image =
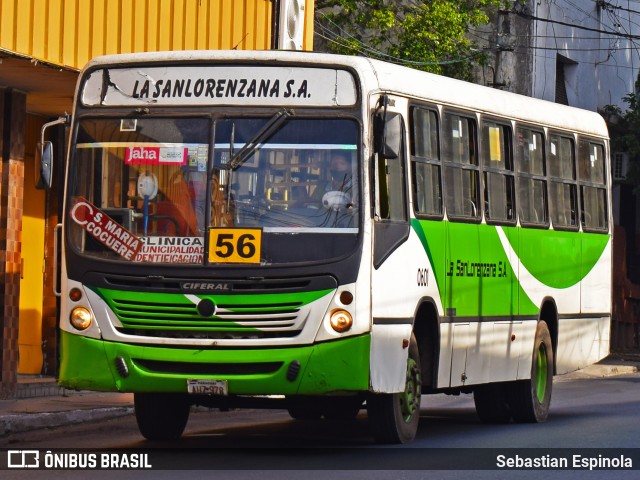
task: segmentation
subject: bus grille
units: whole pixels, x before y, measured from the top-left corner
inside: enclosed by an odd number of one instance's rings
[[[151,360],[134,358],[132,359],[135,364],[153,373],[171,373],[185,375],[245,375],[268,374],[277,372],[282,366],[284,362],[238,363],[201,363],[179,362]]]
[[[304,307],[302,302],[294,302],[270,304],[217,304],[215,314],[203,317],[198,311],[196,304],[180,296],[184,300],[170,303],[162,303],[120,298],[116,296],[106,300],[122,325],[115,327],[119,332],[131,335],[173,338],[209,339],[235,339],[291,337],[300,334],[308,313],[308,308]]]

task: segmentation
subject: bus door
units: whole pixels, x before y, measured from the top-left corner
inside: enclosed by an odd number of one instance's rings
[[[447,299],[451,302],[447,314],[453,323],[453,348],[451,386],[513,380],[517,374],[522,324],[514,320],[518,312],[517,272],[512,269],[517,263],[514,249],[518,244],[515,205],[515,174],[513,166],[512,134],[510,124],[483,119],[477,133],[475,119],[459,115],[449,115],[445,120],[445,136],[448,136],[449,165],[445,174],[449,217],[447,253],[449,263]]]
[[[477,357],[478,338],[481,334],[482,325],[477,320],[480,312],[482,295],[481,280],[478,270],[482,256],[480,237],[480,223],[482,219],[480,177],[476,117],[446,110],[443,115],[442,138],[442,145],[444,169],[444,191],[447,220],[447,230],[445,254],[446,258],[446,273],[444,302],[445,321],[451,324],[451,344],[452,350],[450,386],[463,385],[469,381],[469,375],[466,366],[472,362],[467,357]]]
[[[481,287],[480,317],[484,333],[480,347],[479,358],[483,359],[468,367],[469,377],[481,382],[510,381],[518,376],[519,357],[522,353],[523,325],[518,317],[518,264],[516,251],[518,247],[519,231],[516,227],[516,201],[513,129],[509,122],[483,117],[479,128],[480,145],[479,156],[482,169],[482,190],[484,222],[480,227],[481,264],[476,268]]]
[[[404,390],[405,376],[397,373],[406,371],[408,348],[402,348],[403,341],[410,338],[416,301],[411,301],[417,288],[415,278],[416,251],[422,250],[418,238],[410,234],[406,180],[406,130],[404,113],[407,109],[407,99],[384,96],[377,109],[374,120],[376,151],[372,165],[374,181],[374,201],[372,279],[372,313],[371,382],[373,390],[379,392],[397,392]],[[416,248],[409,247],[413,239],[417,243]]]

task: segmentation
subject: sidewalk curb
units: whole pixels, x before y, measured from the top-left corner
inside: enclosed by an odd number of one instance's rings
[[[637,373],[639,370],[637,364],[627,365],[601,364],[594,364],[578,371],[586,376],[597,377],[605,377]]]
[[[23,432],[45,428],[52,428],[67,425],[83,423],[89,421],[110,419],[133,414],[133,407],[111,407],[107,408],[100,408],[70,411],[21,414],[11,414],[0,417],[0,437],[6,436],[13,433]]]

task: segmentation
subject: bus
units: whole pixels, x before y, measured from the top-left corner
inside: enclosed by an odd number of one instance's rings
[[[193,404],[216,408],[284,408],[295,419],[352,419],[365,410],[374,440],[380,443],[406,443],[414,440],[427,394],[471,394],[482,422],[544,422],[548,417],[554,376],[592,364],[608,354],[611,313],[612,225],[608,132],[598,114],[365,58],[284,51],[185,51],[104,56],[92,60],[80,74],[71,118],[60,247],[60,385],[70,389],[133,392],[136,420],[142,435],[151,440],[180,438]],[[51,143],[42,141],[43,183],[51,183]]]

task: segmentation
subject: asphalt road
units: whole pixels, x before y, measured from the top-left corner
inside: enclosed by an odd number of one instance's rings
[[[474,478],[538,478],[542,474],[546,478],[640,478],[640,373],[603,378],[561,377],[555,381],[550,419],[544,424],[483,425],[478,421],[470,394],[453,397],[441,395],[423,397],[421,424],[417,439],[409,446],[381,447],[373,443],[369,434],[365,411],[353,422],[304,422],[292,420],[285,411],[236,410],[229,412],[198,410],[192,413],[184,436],[178,443],[149,443],[139,435],[133,416],[50,429],[21,433],[2,439],[1,447],[13,449],[65,449],[69,452],[84,452],[90,449],[123,453],[148,453],[155,471],[91,471],[91,479],[113,478],[114,473],[120,478],[176,478],[177,471],[160,470],[156,468],[188,469],[181,474],[194,478],[254,478],[262,480],[298,477],[304,472],[304,478],[363,478],[368,480],[382,478],[460,478],[469,474]],[[526,459],[546,459],[547,463],[568,457],[570,466],[574,455],[580,455],[580,460],[595,458],[597,462],[631,462],[634,470],[607,465],[602,470],[576,469],[508,469],[501,464]],[[24,478],[87,478],[87,471],[65,470],[29,472],[10,469],[2,473],[3,479]]]

